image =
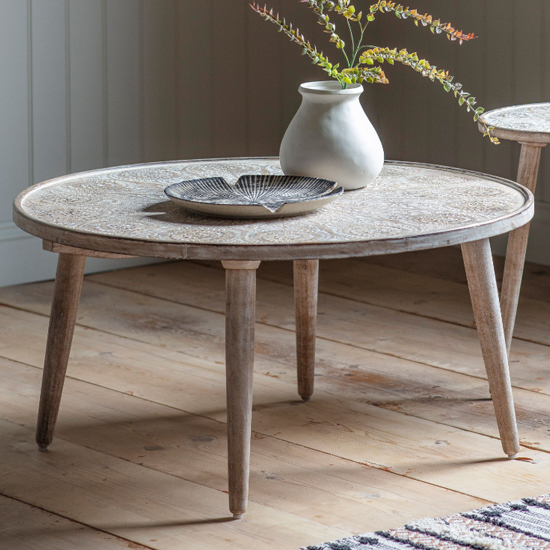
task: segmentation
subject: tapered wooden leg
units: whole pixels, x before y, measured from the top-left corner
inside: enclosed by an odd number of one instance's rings
[[[462,249],[475,319],[490,388],[503,449],[509,457],[514,457],[519,450],[519,443],[509,370],[506,346],[490,244],[488,239],[463,244]]]
[[[60,404],[76,319],[83,279],[86,257],[68,254],[59,254],[53,301],[51,311],[40,401],[36,437],[36,441],[40,450],[45,451],[52,441]]]
[[[226,378],[228,429],[228,466],[229,488],[229,507],[235,518],[241,518],[247,507],[249,476],[254,356],[254,335],[256,288],[256,270],[261,262],[241,261],[223,261],[223,265],[226,271]]]
[[[530,224],[526,224],[510,233],[508,242],[501,293],[501,306],[507,350],[509,354],[513,335],[519,298],[529,234]],[[536,186],[541,154],[541,150],[544,145],[523,144],[521,152],[517,181],[534,193]]]
[[[298,393],[304,401],[309,401],[314,392],[315,344],[317,317],[317,307],[319,260],[294,260],[294,284],[296,327],[297,366],[298,382]]]

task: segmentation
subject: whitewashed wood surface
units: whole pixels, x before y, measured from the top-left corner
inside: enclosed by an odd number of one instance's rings
[[[468,171],[413,163],[387,162],[379,177],[366,188],[343,194],[339,199],[319,210],[303,216],[265,220],[230,220],[193,213],[168,201],[163,188],[177,181],[216,176],[224,177],[230,184],[246,173],[280,174],[281,170],[277,159],[256,158],[145,164],[81,173],[39,184],[20,195],[15,204],[15,220],[21,228],[48,241],[93,250],[172,258],[251,259],[316,258],[378,254],[425,248],[433,248],[475,240],[501,234],[521,226],[532,218],[533,198],[530,192],[513,182]]]
[[[493,134],[503,139],[515,141],[521,143],[527,143],[545,145],[550,142],[550,103],[539,103],[505,107],[494,110],[484,114],[484,119],[489,125],[494,127]]]

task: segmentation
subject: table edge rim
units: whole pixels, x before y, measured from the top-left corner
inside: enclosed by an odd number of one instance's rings
[[[487,124],[494,127],[492,134],[496,137],[510,141],[525,142],[532,144],[539,144],[543,146],[550,143],[550,132],[540,132],[528,130],[524,130],[509,128],[504,128],[493,124],[487,120]],[[484,113],[482,117],[484,120],[491,115],[503,111],[515,109],[519,109],[523,107],[532,107],[546,105],[550,108],[550,102],[538,102],[536,103],[530,103],[515,105],[510,105],[493,109]],[[478,128],[480,132],[484,133],[486,128],[478,121]]]
[[[107,170],[126,169],[134,167],[201,162],[252,160],[277,160],[279,157],[229,157],[223,158],[180,160],[128,165],[99,169],[67,175],[38,183],[20,193],[14,201],[12,218],[18,227],[30,234],[48,241],[86,250],[146,257],[190,259],[257,259],[324,258],[373,255],[448,246],[499,235],[520,227],[529,221],[534,215],[534,197],[529,190],[517,183],[501,177],[470,170],[433,164],[404,161],[386,161],[386,164],[430,168],[473,175],[511,187],[524,196],[524,204],[516,211],[492,220],[478,223],[470,227],[460,227],[402,237],[325,243],[304,243],[260,245],[204,244],[136,239],[75,231],[37,220],[26,214],[21,204],[25,197],[39,188],[59,182],[66,178],[84,174],[90,174]]]

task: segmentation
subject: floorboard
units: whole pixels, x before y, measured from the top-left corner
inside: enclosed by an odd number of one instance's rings
[[[323,524],[336,525],[351,532],[356,524],[363,524],[365,512],[371,525],[398,526],[409,518],[413,499],[425,515],[433,515],[439,508],[438,497],[443,494],[449,506],[477,504],[484,501],[423,484],[373,467],[292,443],[254,431],[251,461],[251,501],[271,507],[279,507],[298,516]],[[189,413],[173,407],[169,407],[74,380],[68,380],[63,408],[56,434],[58,438],[86,447],[217,490],[220,501],[225,502],[226,472],[225,423]],[[10,421],[32,428],[35,421],[35,407],[40,379],[40,370],[0,359],[2,368],[0,419],[10,414]],[[57,439],[50,449],[57,452]]]
[[[522,448],[519,461],[503,458],[466,290],[455,248],[384,258],[322,262],[316,392],[311,403],[302,404],[296,397],[291,267],[286,261],[262,265],[259,275],[250,511],[242,522],[228,521],[226,486],[223,273],[216,264],[184,262],[163,264],[93,275],[86,279],[56,437],[49,453],[38,453],[32,441],[52,287],[50,282],[0,289],[0,496],[0,533],[9,532],[10,548],[40,548],[41,524],[47,541],[60,541],[56,548],[120,547],[149,548],[284,548],[289,550],[347,534],[394,527],[414,518],[464,511],[493,502],[541,494],[550,483],[550,384],[546,373],[550,360],[548,273],[539,266],[528,265],[511,363]],[[26,517],[41,517],[27,530]]]
[[[57,515],[4,496],[0,496],[0,517],[3,521],[0,525],[0,550],[7,550],[80,550],[116,550],[132,548],[139,550],[149,548],[88,527]]]
[[[223,288],[223,272],[192,264],[178,264],[178,271],[157,284],[152,284],[148,294],[99,283],[95,278],[85,282],[77,321],[80,325],[107,331],[114,334],[183,352],[223,363],[224,347],[224,323],[222,311],[223,302],[219,288]],[[319,336],[367,350],[398,357],[428,365],[483,377],[484,369],[475,329],[404,312],[352,301],[346,298],[321,294],[319,302]],[[268,354],[286,365],[293,364],[294,345],[279,346],[280,338],[292,340],[295,336],[281,333],[276,327],[292,330],[294,325],[292,290],[286,285],[262,280],[258,285],[258,360],[262,359],[262,351],[270,347]],[[511,358],[513,382],[517,387],[547,393],[546,365],[550,364],[550,347],[515,339]],[[48,314],[54,284],[42,283],[32,286],[32,292],[24,288],[0,289],[0,303],[24,308],[29,311]],[[201,271],[194,284],[187,284],[185,272],[188,266],[191,279],[195,270]],[[211,292],[196,290],[201,284],[206,279]],[[132,275],[120,286],[131,286]],[[162,294],[162,300],[152,294]],[[435,337],[438,342],[437,346],[432,345]]]

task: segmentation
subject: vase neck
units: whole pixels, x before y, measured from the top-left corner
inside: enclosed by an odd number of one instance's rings
[[[343,89],[339,81],[332,81],[326,81],[310,82],[300,85],[299,92],[303,97],[304,101],[316,103],[341,103],[351,101],[357,101],[363,90],[362,84],[353,84]]]

